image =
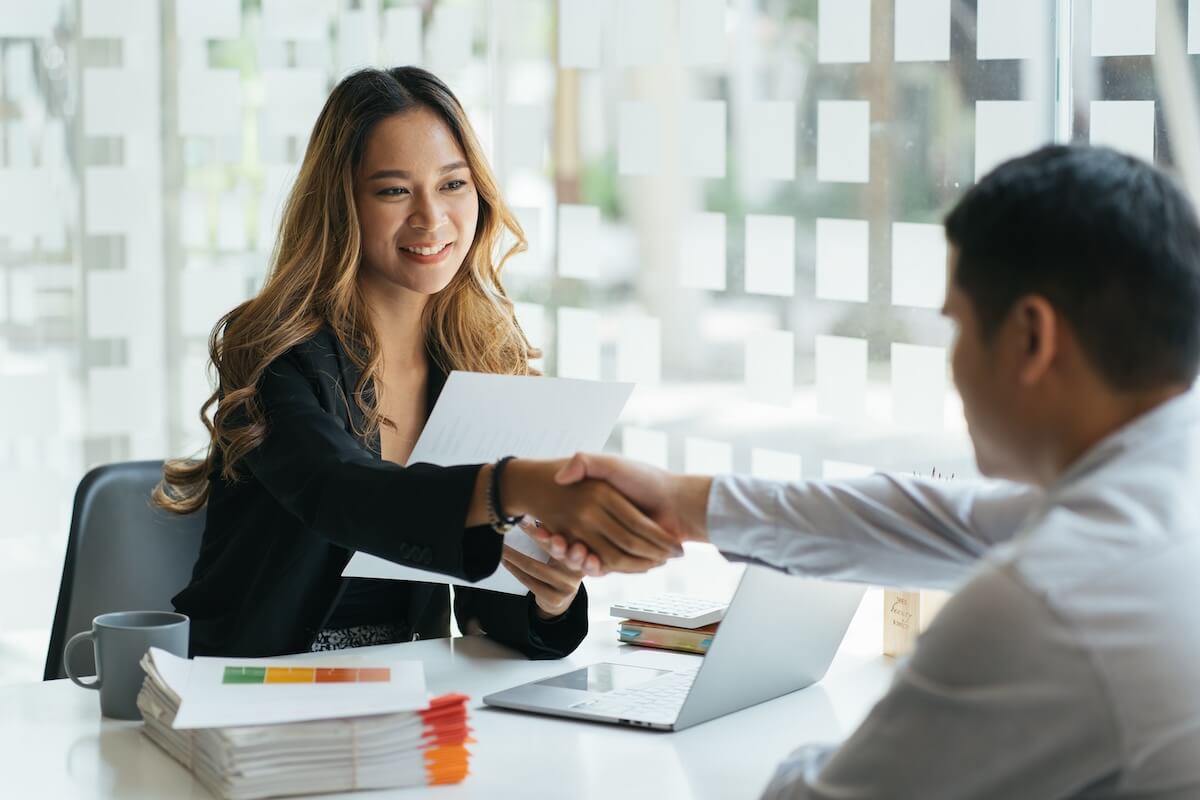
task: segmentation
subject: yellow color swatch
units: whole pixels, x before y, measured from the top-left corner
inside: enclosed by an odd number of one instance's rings
[[[269,667],[266,673],[265,683],[269,684],[276,683],[315,683],[315,669],[311,668]]]

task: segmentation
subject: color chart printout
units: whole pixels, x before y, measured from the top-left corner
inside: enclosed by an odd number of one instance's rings
[[[259,685],[264,684],[313,684],[391,682],[391,669],[386,667],[357,668],[353,667],[301,667],[279,666],[225,666],[222,680],[223,684]]]
[[[306,720],[356,717],[427,709],[431,697],[425,685],[423,666],[419,661],[391,661],[340,654],[335,658],[307,655],[299,658],[233,659],[199,657],[189,660],[156,653],[155,665],[182,701],[174,722],[175,729],[274,724]]]

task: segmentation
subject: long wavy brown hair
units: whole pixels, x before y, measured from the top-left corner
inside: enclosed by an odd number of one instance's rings
[[[527,248],[522,228],[502,200],[496,181],[461,104],[443,82],[427,71],[413,67],[366,69],[348,76],[335,87],[317,119],[296,180],[285,205],[267,279],[258,294],[221,317],[209,338],[209,356],[219,385],[201,406],[200,418],[211,436],[204,459],[169,460],[152,496],[154,504],[177,513],[189,513],[205,506],[212,479],[237,480],[239,463],[264,440],[268,426],[258,398],[258,385],[269,364],[325,327],[337,337],[362,374],[351,395],[366,421],[356,433],[366,444],[388,420],[380,413],[371,387],[381,372],[382,352],[357,281],[360,259],[360,231],[354,198],[353,179],[374,125],[388,117],[423,107],[436,113],[454,134],[465,155],[478,194],[479,212],[475,237],[462,265],[445,289],[431,296],[424,310],[426,350],[439,369],[508,374],[530,374],[529,360],[539,356],[517,323],[513,307],[498,277],[506,259]],[[501,239],[506,229],[514,243],[501,254]]]

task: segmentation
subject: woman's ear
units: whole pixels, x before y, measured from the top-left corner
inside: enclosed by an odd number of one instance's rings
[[[1045,376],[1056,357],[1059,344],[1059,316],[1047,299],[1039,295],[1029,295],[1018,300],[1014,306],[1013,315],[1020,349],[1019,356],[1018,375],[1020,383],[1025,386],[1032,386]]]

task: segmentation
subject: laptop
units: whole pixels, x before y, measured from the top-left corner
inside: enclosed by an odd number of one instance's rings
[[[746,569],[708,651],[696,669],[673,670],[618,663],[600,663],[484,696],[485,705],[515,710],[668,731],[678,731],[812,685],[824,676],[866,591],[864,586],[804,579],[753,564]]]

